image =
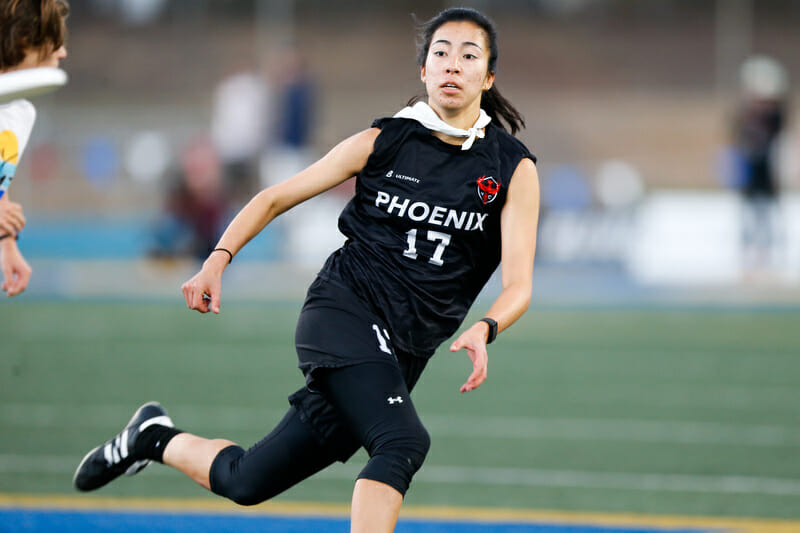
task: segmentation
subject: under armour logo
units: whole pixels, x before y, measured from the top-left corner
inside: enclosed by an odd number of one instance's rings
[[[392,405],[396,403],[403,403],[402,397],[401,396],[397,396],[396,398],[389,397],[387,400],[390,405]]]

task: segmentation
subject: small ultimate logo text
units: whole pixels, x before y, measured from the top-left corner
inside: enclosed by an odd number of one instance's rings
[[[404,175],[399,173],[395,173],[394,170],[390,170],[384,175],[388,178],[393,178],[397,180],[412,182],[412,183],[419,184],[420,180],[416,177]]]
[[[398,403],[402,404],[403,400],[401,396],[396,396],[398,397],[391,397],[387,398],[387,400],[390,405],[395,405],[393,404]]]
[[[477,189],[478,195],[484,205],[494,201],[498,194],[500,189],[500,184],[492,177],[486,177],[485,175],[477,179]]]

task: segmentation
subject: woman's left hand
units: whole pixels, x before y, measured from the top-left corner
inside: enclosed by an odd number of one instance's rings
[[[488,355],[486,347],[486,343],[488,332],[488,326],[485,322],[479,321],[470,328],[461,334],[457,340],[451,344],[450,351],[455,352],[461,349],[466,349],[468,355],[473,364],[473,370],[467,381],[461,386],[460,391],[461,393],[472,391],[481,385],[487,379]]]

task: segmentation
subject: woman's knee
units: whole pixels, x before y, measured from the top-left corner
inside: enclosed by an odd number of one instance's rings
[[[429,451],[431,444],[430,436],[426,428],[420,424],[419,429],[412,434],[408,436],[408,442],[402,446],[407,450],[411,465],[414,469],[414,473],[420,469]]]
[[[209,474],[210,487],[211,491],[240,505],[247,506],[255,505],[269,499],[249,483],[246,477],[238,475],[238,462],[245,453],[244,449],[238,446],[231,446],[222,450],[212,463]]]
[[[416,428],[400,431],[393,435],[388,435],[377,441],[371,446],[367,448],[371,459],[358,477],[386,483],[396,489],[404,496],[413,477],[421,467],[429,451],[431,442],[429,434],[421,423]]]
[[[212,491],[241,505],[254,505],[276,496],[295,484],[333,463],[337,457],[315,437],[311,426],[305,421],[296,408],[292,407],[272,432],[246,451],[238,446],[229,446],[219,452],[212,463],[209,474],[209,484]]]

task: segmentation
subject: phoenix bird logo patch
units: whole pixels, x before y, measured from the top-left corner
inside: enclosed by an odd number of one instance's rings
[[[487,177],[485,175],[477,179],[477,189],[478,195],[484,205],[485,205],[493,201],[498,195],[500,188],[500,184],[492,177]]]

